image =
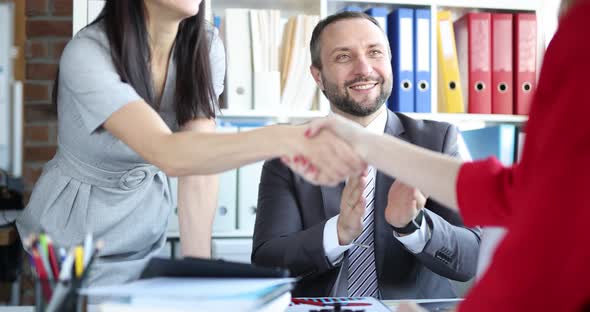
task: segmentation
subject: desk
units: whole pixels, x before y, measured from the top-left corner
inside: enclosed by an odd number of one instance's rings
[[[34,312],[34,307],[30,306],[9,306],[3,307],[5,306],[0,306],[0,311],[3,312]]]
[[[0,312],[34,312],[34,307],[30,306],[22,306],[6,307],[0,306]],[[444,302],[459,302],[463,299],[437,299],[433,300],[425,299],[423,300],[410,300],[416,303],[423,303]],[[409,300],[383,300],[382,302],[389,308],[394,312],[396,308],[401,302],[406,302]],[[94,305],[90,305],[88,308],[88,312],[99,312],[98,306]]]
[[[0,312],[34,312],[35,310],[33,306],[0,306]],[[90,305],[89,304],[87,312],[98,312],[100,311],[97,305]]]

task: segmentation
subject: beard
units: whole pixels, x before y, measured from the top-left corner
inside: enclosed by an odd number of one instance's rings
[[[354,116],[363,117],[371,115],[379,109],[391,95],[392,87],[392,79],[386,80],[379,76],[371,76],[361,77],[348,81],[344,82],[344,92],[341,91],[337,84],[329,81],[322,75],[322,80],[324,83],[324,88],[323,92],[327,99],[337,108],[343,112]],[[377,81],[377,84],[380,88],[380,93],[372,102],[362,103],[352,98],[349,92],[348,86],[365,81]]]

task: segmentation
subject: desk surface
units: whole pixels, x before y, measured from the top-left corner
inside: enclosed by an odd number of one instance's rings
[[[15,306],[17,307],[0,306],[0,312],[34,312],[34,307],[30,306]],[[424,300],[410,300],[417,303],[424,303],[445,302],[457,302],[463,299],[434,299],[432,300],[426,299]],[[384,300],[382,301],[390,310],[395,311],[400,302],[406,301],[408,300]],[[87,312],[99,312],[98,306],[90,305]]]
[[[32,306],[0,306],[0,312],[34,312],[34,307]],[[92,305],[88,307],[88,312],[99,312],[98,306],[92,306]]]
[[[31,306],[22,306],[10,307],[0,306],[0,311],[3,312],[34,312],[34,308]]]

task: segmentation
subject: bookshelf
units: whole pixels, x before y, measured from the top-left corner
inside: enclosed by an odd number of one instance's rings
[[[346,6],[356,6],[366,9],[372,7],[384,7],[390,10],[400,7],[425,8],[430,9],[433,18],[439,10],[450,10],[455,20],[465,13],[477,11],[514,13],[519,12],[534,12],[537,16],[537,62],[536,67],[538,75],[545,48],[545,44],[552,35],[552,31],[546,32],[543,27],[547,18],[556,15],[556,6],[547,5],[548,2],[555,2],[559,0],[382,0],[205,0],[209,18],[214,14],[223,18],[224,10],[230,8],[261,9],[280,9],[282,19],[299,14],[317,15],[322,18],[338,11]],[[229,108],[221,110],[219,119],[223,121],[253,123],[257,122],[266,123],[300,122],[314,118],[325,116],[328,111],[327,100],[320,94],[319,110],[307,111],[287,111],[281,108],[260,110],[252,109],[247,110],[233,109],[231,103],[227,103]],[[457,125],[461,130],[479,128],[486,126],[505,123],[519,125],[527,122],[527,116],[511,115],[432,113],[406,113],[411,117],[418,119],[428,119],[449,122]],[[223,242],[230,242],[245,246],[251,246],[252,230],[239,229],[236,222],[236,229],[227,231],[213,231],[214,256],[221,257],[231,254],[227,259],[242,261],[250,256],[243,254],[236,258],[233,254],[236,245],[227,245]],[[73,0],[73,34],[91,21],[102,7],[104,0]],[[436,112],[438,108],[437,83],[438,69],[436,33],[436,23],[431,23],[431,87],[432,111]],[[169,229],[169,236],[178,238],[178,228],[176,224],[176,228]],[[243,253],[249,253],[249,248],[243,248]],[[222,191],[219,196],[225,196]]]
[[[390,10],[400,7],[429,8],[433,18],[438,10],[450,10],[455,20],[465,13],[477,11],[514,13],[519,12],[531,12],[536,13],[538,21],[537,40],[537,62],[536,66],[538,75],[545,49],[546,35],[542,27],[544,23],[546,1],[525,0],[521,1],[496,0],[307,0],[303,1],[287,0],[274,1],[262,0],[253,1],[225,0],[209,0],[213,14],[223,17],[223,10],[227,8],[282,9],[282,17],[288,17],[293,13],[314,14],[323,17],[338,11],[347,6],[357,6],[363,9],[374,7],[384,7]],[[478,122],[483,125],[503,123],[520,124],[526,122],[528,116],[512,115],[472,114],[456,114],[436,113],[438,109],[437,84],[438,66],[436,48],[436,23],[431,23],[431,46],[433,50],[431,54],[431,108],[432,113],[423,114],[407,113],[412,117],[420,119],[430,119],[450,122],[460,126],[464,123]],[[245,111],[231,110],[231,103],[228,102],[229,110],[222,110],[221,118],[236,120],[242,118],[250,120],[257,119],[273,122],[295,122],[317,117],[325,116],[327,112],[327,100],[320,94],[320,111],[296,112],[258,110],[254,109]]]
[[[318,15],[322,18],[339,10],[346,6],[357,6],[363,9],[371,7],[384,7],[392,10],[398,7],[430,8],[432,17],[439,10],[451,10],[455,19],[467,12],[477,11],[496,12],[535,12],[538,20],[537,41],[537,75],[538,75],[545,48],[545,43],[552,34],[546,34],[543,28],[544,20],[557,12],[545,12],[547,8],[554,10],[555,6],[547,5],[552,1],[521,0],[517,1],[509,0],[300,0],[255,0],[251,1],[237,0],[206,0],[208,15],[214,14],[223,17],[223,11],[228,8],[271,9],[281,10],[281,17],[285,18],[297,14],[305,14]],[[235,121],[242,119],[249,120],[262,120],[270,122],[297,122],[327,115],[327,100],[320,94],[320,110],[308,111],[296,111],[244,110],[231,109],[231,103],[228,104],[229,109],[222,109],[220,118]],[[459,125],[464,122],[482,122],[486,124],[507,123],[522,123],[528,120],[526,116],[511,115],[461,114],[427,113],[427,114],[407,113],[412,117],[420,119],[430,119],[451,122]],[[74,33],[91,21],[102,7],[104,0],[73,0],[74,9],[73,24]],[[431,73],[432,111],[436,112],[438,108],[437,93],[437,72],[436,36],[432,35],[431,40],[431,46],[434,50],[431,54]],[[431,34],[436,34],[436,23],[431,23]]]

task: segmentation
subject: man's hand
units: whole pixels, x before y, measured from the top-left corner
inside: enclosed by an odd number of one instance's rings
[[[392,185],[388,193],[388,203],[385,212],[386,221],[392,226],[401,228],[405,226],[412,221],[412,220],[425,205],[426,199],[422,193],[417,189],[396,180]]]
[[[366,177],[362,176],[357,176],[353,177],[349,177],[342,194],[340,206],[340,212],[337,225],[337,232],[340,245],[349,245],[354,239],[360,235],[363,229],[362,219],[365,211],[365,200],[363,193],[366,182]]]

